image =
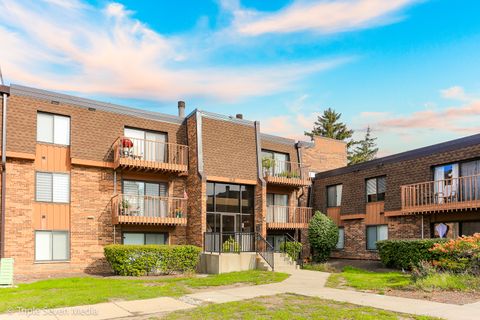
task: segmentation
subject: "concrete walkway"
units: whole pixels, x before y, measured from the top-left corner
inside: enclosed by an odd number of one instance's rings
[[[434,302],[345,290],[326,288],[324,286],[329,274],[315,271],[297,270],[292,273],[291,277],[281,283],[226,289],[215,290],[190,294],[177,299],[165,297],[144,300],[113,302],[84,306],[46,310],[28,310],[13,314],[0,314],[0,320],[15,320],[20,319],[41,320],[58,320],[69,319],[100,320],[159,314],[193,308],[204,303],[220,303],[243,300],[263,296],[274,295],[284,293],[292,293],[345,302],[387,310],[412,314],[433,316],[445,319],[471,320],[480,318],[480,302],[461,306]]]

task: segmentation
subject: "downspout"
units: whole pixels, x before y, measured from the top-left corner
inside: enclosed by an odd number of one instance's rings
[[[5,224],[6,196],[6,145],[7,141],[6,137],[7,131],[7,100],[10,93],[10,88],[2,84],[0,87],[0,91],[2,94],[2,146],[1,150],[2,154],[2,160],[1,169],[2,173],[1,188],[1,219],[0,242],[0,257],[4,257],[5,253]]]

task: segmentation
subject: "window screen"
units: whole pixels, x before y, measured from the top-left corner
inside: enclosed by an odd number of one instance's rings
[[[376,250],[377,248],[376,244],[378,240],[379,241],[388,239],[388,226],[386,225],[379,225],[375,226],[368,226],[367,229],[367,249],[370,250]]]

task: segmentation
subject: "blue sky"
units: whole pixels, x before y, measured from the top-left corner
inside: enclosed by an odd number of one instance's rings
[[[176,113],[176,100],[186,100],[188,112],[196,108],[231,115],[242,112],[247,119],[261,120],[262,131],[304,140],[303,131],[310,129],[317,115],[329,106],[342,113],[344,121],[361,137],[367,126],[371,126],[378,139],[381,156],[480,132],[480,60],[478,56],[480,49],[480,2],[463,0],[454,1],[440,0],[368,0],[310,1],[306,0],[256,1],[217,0],[135,1],[0,0],[0,11],[5,13],[0,21],[3,41],[0,45],[0,62],[7,83],[17,83],[168,113]]]

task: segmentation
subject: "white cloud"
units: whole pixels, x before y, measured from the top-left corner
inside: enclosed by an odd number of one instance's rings
[[[304,31],[312,31],[325,34],[342,32],[373,27],[398,21],[402,18],[398,13],[401,9],[419,0],[370,0],[308,1],[295,0],[292,4],[277,12],[265,13],[241,8],[236,1],[225,0],[222,7],[233,12],[235,19],[235,25],[239,33],[246,35],[255,36],[268,33],[288,33]]]
[[[110,3],[101,11],[82,2],[61,0],[25,1],[0,0],[0,12],[5,13],[0,21],[0,30],[2,37],[0,44],[0,59],[6,80],[48,89],[93,94],[150,99],[169,100],[199,96],[227,100],[233,100],[251,96],[267,95],[290,89],[294,83],[311,74],[348,62],[346,58],[301,61],[294,63],[277,63],[223,67],[215,65],[207,49],[211,40],[203,34],[172,36],[168,37],[156,32],[141,22],[132,18],[132,13],[119,3]],[[206,57],[198,56],[205,52]],[[214,39],[221,40],[222,36]]]
[[[464,101],[469,100],[469,99],[465,92],[463,87],[459,86],[452,86],[452,87],[445,89],[444,89],[440,91],[442,96],[443,97],[447,99],[457,100]]]

